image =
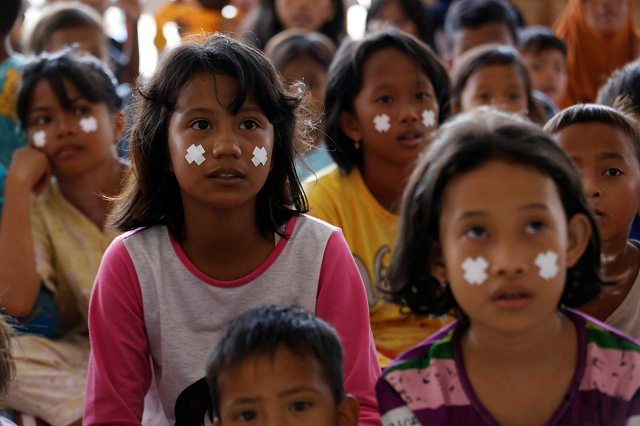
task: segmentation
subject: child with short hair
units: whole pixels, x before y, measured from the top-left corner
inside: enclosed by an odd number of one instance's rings
[[[430,47],[435,51],[434,38],[435,27],[429,11],[420,0],[373,0],[367,12],[366,27],[367,32],[372,32],[384,29],[388,26],[393,27],[412,35],[418,38]]]
[[[539,106],[535,101],[532,95],[531,81],[527,70],[517,51],[513,47],[493,44],[489,44],[475,47],[464,53],[458,60],[452,72],[452,83],[451,106],[453,114],[467,112],[480,106],[490,106],[501,111],[520,115],[528,118],[537,123],[543,124],[546,120]]]
[[[329,71],[329,84],[325,103],[327,136],[329,150],[337,165],[326,169],[305,186],[310,202],[311,214],[342,229],[367,288],[372,328],[380,361],[383,365],[422,339],[425,333],[434,333],[444,324],[444,319],[427,317],[417,318],[407,315],[396,305],[383,302],[378,295],[377,287],[386,285],[391,256],[397,233],[398,218],[397,213],[404,186],[415,161],[431,141],[434,130],[449,117],[449,79],[445,69],[432,50],[416,38],[394,29],[368,34],[361,40],[344,43],[339,50]]]
[[[14,337],[15,356],[18,372],[17,379],[9,394],[7,406],[54,424],[70,424],[81,420],[90,347],[86,329],[90,293],[104,250],[120,232],[105,226],[111,203],[103,197],[119,194],[126,167],[118,158],[114,150],[123,130],[120,99],[115,92],[115,78],[102,62],[88,55],[80,55],[68,50],[49,55],[43,54],[25,64],[17,109],[20,122],[29,142],[28,146],[15,152],[7,175],[4,210],[0,223],[0,305],[7,314],[28,321],[39,316],[45,321],[44,327],[33,326],[31,333]]]
[[[346,33],[344,0],[258,0],[258,4],[247,16],[243,24],[244,30],[240,32],[246,40],[258,48],[264,49],[271,38],[283,30],[294,28],[301,29],[312,32],[319,32],[325,35],[338,47]]]
[[[357,397],[361,406],[360,424],[379,424],[373,388],[379,369],[369,325],[366,295],[361,278],[340,230],[306,215],[307,201],[295,171],[296,145],[310,139],[303,84],[287,85],[262,51],[218,33],[202,43],[184,43],[167,52],[148,83],[140,87],[130,145],[132,166],[127,186],[113,212],[114,224],[127,233],[110,245],[102,261],[90,299],[90,323],[91,353],[84,425],[121,423],[139,424],[143,417],[152,425],[176,421],[176,405],[181,395],[197,380],[210,348],[226,322],[240,311],[265,303],[290,303],[315,314],[335,327],[345,345],[345,389]]]
[[[563,98],[567,89],[568,78],[566,68],[567,47],[563,41],[554,35],[550,28],[542,26],[530,26],[522,29],[518,32],[520,51],[521,56],[529,71],[532,83],[532,88],[545,94],[557,105]]]
[[[343,353],[339,338],[335,330],[325,322],[302,309],[279,305],[264,305],[243,312],[228,323],[210,353],[206,368],[206,376],[216,419],[214,425],[219,426],[253,421],[265,426],[306,425],[357,426],[359,405],[352,395],[346,395],[343,383]]]
[[[9,41],[11,31],[22,9],[22,0],[8,0],[2,3],[2,14],[0,14],[0,214],[3,205],[5,180],[13,152],[25,144],[23,133],[18,129],[17,122],[16,105],[20,79],[20,70],[23,65],[24,58],[12,50]]]
[[[297,29],[290,29],[281,32],[270,40],[265,49],[265,53],[272,61],[275,67],[287,80],[303,82],[308,88],[313,100],[312,108],[319,116],[323,114],[329,67],[335,54],[336,48],[329,38],[320,33],[312,33]],[[319,122],[313,132],[313,144],[303,158],[304,161],[298,163],[296,169],[301,181],[332,163],[332,160],[324,140],[323,123]]]
[[[578,170],[556,143],[537,126],[488,108],[459,116],[442,127],[429,151],[420,160],[405,192],[398,247],[394,255],[388,298],[408,306],[415,315],[438,314],[454,309],[459,320],[401,356],[383,374],[376,387],[383,426],[402,424],[445,425],[472,424],[589,424],[628,425],[640,416],[640,377],[634,369],[640,361],[640,344],[635,340],[575,310],[597,296],[604,281],[600,275],[600,243],[595,219],[584,194]]]
[[[551,133],[559,145],[575,163],[580,170],[587,198],[598,222],[602,244],[601,267],[606,278],[616,285],[604,287],[599,298],[584,306],[583,311],[640,340],[640,242],[628,238],[633,221],[640,208],[640,125],[635,117],[621,110],[599,105],[585,104],[568,108],[557,115],[545,126],[545,130]]]

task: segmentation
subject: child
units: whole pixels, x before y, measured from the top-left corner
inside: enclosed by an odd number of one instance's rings
[[[15,364],[12,355],[12,348],[11,337],[13,331],[7,322],[5,317],[0,315],[0,397],[4,397],[8,391],[12,381],[15,379]],[[2,412],[0,412],[0,426],[16,426],[13,422],[4,417]]]
[[[359,406],[356,399],[345,393],[343,382],[343,355],[339,337],[331,326],[302,309],[275,305],[264,305],[241,313],[228,323],[209,356],[207,363],[207,380],[214,410],[217,414],[216,426],[253,421],[266,426],[305,425],[357,426]]]
[[[162,7],[155,16],[156,26],[156,34],[154,43],[159,52],[163,51],[166,46],[166,40],[163,34],[163,29],[166,24],[170,22],[177,22],[181,36],[186,36],[190,34],[198,34],[202,32],[213,33],[217,31],[226,33],[235,32],[236,27],[242,16],[241,14],[236,14],[233,18],[228,19],[223,16],[222,9],[230,2],[227,0],[180,0],[173,2],[169,2]]]
[[[362,40],[345,43],[339,50],[329,72],[329,83],[325,105],[328,148],[337,165],[326,169],[306,186],[311,208],[311,214],[342,229],[363,278],[367,291],[373,332],[380,361],[384,366],[394,357],[421,340],[425,333],[436,332],[444,323],[438,318],[414,318],[402,312],[399,306],[382,302],[375,289],[386,284],[390,257],[396,239],[399,201],[414,162],[431,140],[432,133],[449,115],[449,80],[445,69],[431,49],[414,37],[393,29],[380,32],[368,34]]]
[[[339,45],[345,34],[345,14],[343,0],[259,0],[259,5],[247,16],[244,26],[243,36],[256,47],[263,49],[271,38],[284,29],[296,28],[302,29],[312,32],[320,32],[329,38],[335,45]]]
[[[540,26],[525,27],[518,33],[521,56],[528,69],[533,88],[545,94],[557,105],[565,95],[568,80],[566,66],[567,47],[565,43],[554,35],[548,27]]]
[[[25,335],[14,338],[18,378],[9,395],[7,405],[55,424],[67,424],[81,420],[89,349],[86,325],[89,296],[103,252],[118,232],[104,227],[110,204],[102,195],[113,196],[119,192],[125,166],[117,160],[114,147],[121,134],[120,100],[115,92],[115,78],[97,59],[64,51],[56,54],[39,56],[25,66],[17,109],[20,122],[27,135],[29,146],[15,151],[7,177],[4,210],[0,224],[0,305],[6,313],[15,317],[23,317],[53,297],[59,310],[59,324],[49,325],[61,338],[54,340],[36,335]],[[49,185],[50,174],[56,176]],[[32,192],[41,195],[37,198],[31,196]],[[49,336],[54,332],[42,331]]]
[[[526,68],[515,49],[508,46],[494,45],[490,44],[475,47],[466,52],[458,60],[452,72],[452,90],[451,101],[453,114],[469,111],[480,106],[490,106],[504,112],[518,114],[542,125],[546,120],[543,113],[531,95],[531,82]]]
[[[327,37],[320,33],[309,33],[303,30],[289,29],[278,34],[270,40],[265,49],[265,54],[270,57],[274,65],[286,79],[293,81],[301,81],[308,87],[313,99],[312,109],[319,115],[323,112],[327,83],[328,69],[335,54],[336,47]],[[316,129],[313,133],[313,150],[304,156],[304,162],[299,162],[296,167],[299,178],[303,180],[315,172],[331,164],[332,160],[322,136],[321,124],[320,129]]]
[[[368,10],[367,15],[366,26],[367,32],[374,32],[385,28],[388,26],[394,27],[418,38],[430,47],[435,51],[434,38],[434,32],[435,28],[427,8],[422,4],[420,0],[374,0]]]
[[[592,424],[623,425],[640,414],[640,377],[633,372],[640,359],[638,342],[596,320],[568,308],[581,306],[598,295],[602,282],[599,271],[600,245],[595,221],[582,189],[579,173],[559,147],[537,126],[487,109],[461,116],[442,128],[428,153],[422,158],[410,180],[404,200],[401,227],[391,275],[390,300],[406,304],[416,315],[437,314],[456,309],[459,320],[401,356],[383,374],[376,387],[383,425],[410,424],[471,424]]]
[[[22,56],[13,52],[8,41],[11,31],[22,9],[22,0],[9,0],[3,2],[0,17],[0,214],[2,209],[6,172],[9,166],[13,152],[18,148],[24,146],[24,136],[17,126],[16,106],[20,76],[20,72],[23,62]]]
[[[176,401],[198,378],[208,352],[224,324],[239,311],[267,302],[289,303],[316,314],[337,329],[345,346],[345,388],[360,400],[362,425],[379,423],[372,391],[379,368],[368,321],[366,296],[361,279],[340,230],[304,215],[307,202],[295,172],[296,143],[308,140],[303,87],[299,84],[288,87],[261,51],[218,33],[202,43],[185,43],[167,52],[149,83],[140,88],[135,122],[131,135],[132,170],[129,184],[114,212],[115,222],[121,230],[133,230],[112,243],[104,256],[91,297],[90,320],[91,354],[84,425],[140,422],[143,416],[152,424],[173,423]]]
[[[572,159],[580,170],[587,198],[595,214],[599,226],[603,252],[601,266],[606,277],[617,285],[603,288],[600,298],[583,307],[583,311],[640,340],[640,312],[638,308],[640,297],[640,242],[628,239],[633,220],[640,209],[640,126],[634,116],[605,106],[593,105],[578,105],[565,110],[552,119],[545,128]]]

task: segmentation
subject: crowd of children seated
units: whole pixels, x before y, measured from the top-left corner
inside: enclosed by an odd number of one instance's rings
[[[152,74],[139,75],[141,52],[137,25],[149,4],[141,0],[3,1],[0,23],[0,425],[340,425],[632,425],[640,418],[640,229],[640,32],[633,23],[635,0],[569,0],[553,27],[528,25],[515,0],[371,0],[362,36],[347,33],[348,0],[158,0],[154,13],[159,61]],[[111,7],[120,10],[126,35],[117,37],[104,26]],[[181,42],[167,43],[169,22],[176,26]]]

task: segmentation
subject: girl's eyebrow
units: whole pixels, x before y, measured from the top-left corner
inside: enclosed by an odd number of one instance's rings
[[[520,207],[518,210],[549,210],[548,206],[546,204],[537,202],[539,203],[531,203]]]
[[[620,153],[614,152],[605,152],[600,154],[597,158],[600,160],[610,160],[608,159],[623,160],[624,162],[625,158]]]

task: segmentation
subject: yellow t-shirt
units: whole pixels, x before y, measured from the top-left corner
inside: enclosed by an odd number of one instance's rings
[[[382,301],[377,292],[377,288],[387,286],[389,267],[398,232],[399,218],[382,207],[367,188],[358,169],[354,168],[347,176],[342,173],[334,164],[319,172],[317,180],[313,178],[304,183],[310,206],[310,214],[335,226],[340,227],[351,250],[365,285],[369,304],[372,330],[381,366],[385,366],[396,356],[419,343],[441,328],[447,322],[438,317],[426,317],[418,318],[408,313],[408,309],[402,312],[400,306]]]
[[[118,230],[110,228],[101,229],[62,196],[57,182],[53,179],[46,191],[38,197],[31,197],[31,227],[36,263],[36,269],[44,285],[55,294],[55,299],[58,306],[62,325],[73,321],[73,317],[79,313],[86,324],[88,316],[88,304],[92,288],[103,254],[114,238],[120,234]]]

